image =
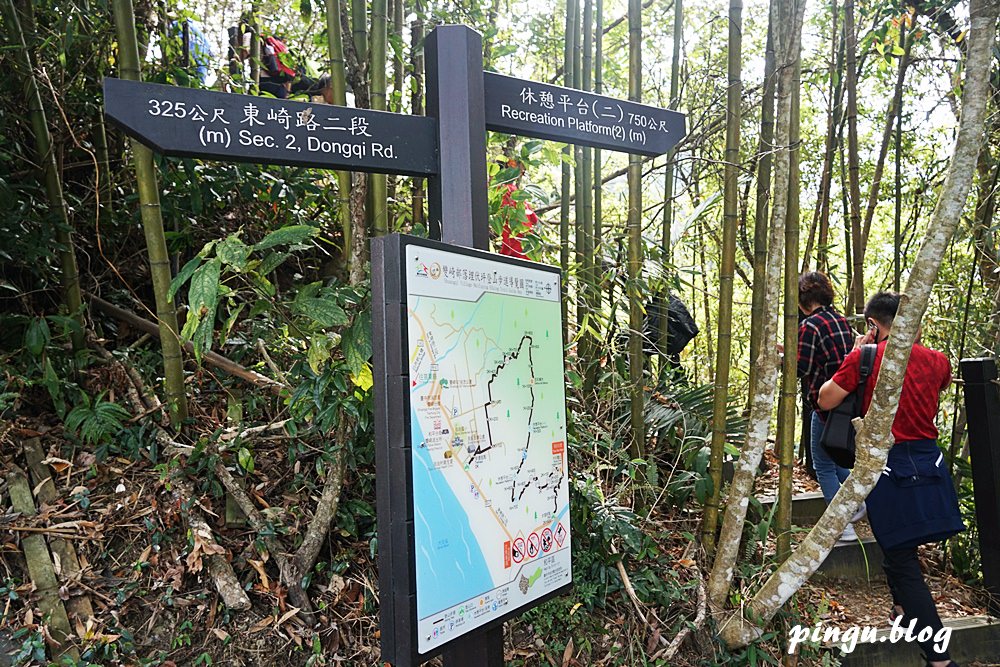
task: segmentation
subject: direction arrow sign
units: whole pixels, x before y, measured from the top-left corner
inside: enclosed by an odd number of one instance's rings
[[[423,176],[438,172],[436,123],[432,118],[300,102],[106,78],[104,84],[105,114],[128,134],[161,153],[173,156]]]
[[[487,128],[495,131],[650,156],[664,154],[685,136],[685,115],[674,111],[558,86],[486,72],[484,76]]]

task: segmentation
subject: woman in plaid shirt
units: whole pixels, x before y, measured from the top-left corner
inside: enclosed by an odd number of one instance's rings
[[[821,272],[813,271],[801,275],[799,281],[799,308],[806,317],[800,322],[797,358],[798,375],[804,384],[810,405],[813,409],[811,427],[811,450],[814,469],[825,500],[829,504],[850,471],[835,464],[822,447],[820,441],[827,413],[818,407],[819,390],[838,370],[843,360],[853,347],[855,334],[845,317],[833,309],[834,292],[829,278]],[[842,541],[853,541],[857,539],[853,524],[849,523],[842,537]]]

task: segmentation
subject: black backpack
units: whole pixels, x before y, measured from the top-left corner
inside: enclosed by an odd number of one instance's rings
[[[867,382],[873,370],[877,349],[877,344],[867,344],[862,346],[859,368],[859,382],[855,391],[847,396],[842,403],[827,414],[820,444],[837,466],[849,469],[854,467],[856,455],[855,439],[856,435],[852,420],[862,415],[864,396]]]

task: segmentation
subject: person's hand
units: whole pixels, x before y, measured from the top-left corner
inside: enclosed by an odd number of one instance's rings
[[[866,344],[876,343],[875,336],[875,329],[869,329],[865,334],[856,336],[853,349],[857,349]]]
[[[779,355],[783,355],[785,351],[784,345],[779,343],[776,346],[777,351]]]

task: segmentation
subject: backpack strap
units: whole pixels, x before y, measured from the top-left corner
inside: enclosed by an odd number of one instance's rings
[[[866,344],[862,346],[859,365],[859,382],[855,391],[857,398],[855,403],[858,416],[863,416],[864,394],[868,380],[872,373],[877,352],[877,344]]]

